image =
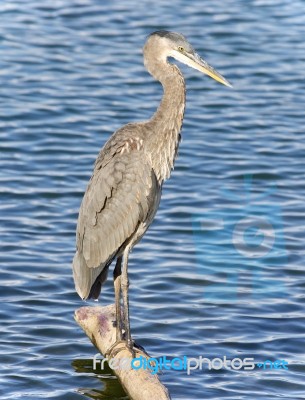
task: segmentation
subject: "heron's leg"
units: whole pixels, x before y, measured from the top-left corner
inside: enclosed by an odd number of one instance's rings
[[[117,260],[116,265],[113,274],[114,284],[115,298],[116,320],[116,341],[121,341],[122,339],[122,332],[121,311],[121,272],[122,256],[121,256],[117,258]]]
[[[132,349],[133,346],[131,338],[130,326],[129,315],[129,301],[128,290],[129,286],[128,271],[128,259],[130,248],[127,246],[124,251],[123,256],[123,263],[121,281],[121,286],[123,298],[124,314],[125,336],[126,343],[128,348]]]

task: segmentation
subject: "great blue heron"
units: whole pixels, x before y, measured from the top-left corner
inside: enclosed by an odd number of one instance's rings
[[[158,31],[149,35],[143,50],[144,54],[144,64],[150,74],[163,85],[164,92],[162,100],[157,110],[149,121],[127,124],[113,134],[101,150],[95,163],[94,170],[81,204],[77,226],[76,243],[77,250],[73,262],[74,279],[77,292],[82,299],[98,298],[101,290],[101,286],[105,282],[110,264],[116,258],[116,265],[114,269],[114,280],[116,311],[116,342],[123,340],[121,318],[121,293],[123,301],[125,336],[127,346],[132,350],[133,346],[131,339],[129,319],[128,278],[128,256],[132,248],[142,237],[151,223],[157,211],[161,195],[162,184],[170,175],[177,153],[185,106],[185,84],[183,76],[177,66],[168,62],[168,57],[172,57],[181,62],[211,77],[227,86],[231,86],[229,82],[203,60],[181,34],[167,31]]]

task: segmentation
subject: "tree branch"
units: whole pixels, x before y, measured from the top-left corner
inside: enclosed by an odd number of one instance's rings
[[[75,319],[102,355],[107,356],[108,362],[117,367],[121,364],[124,358],[124,368],[117,369],[113,369],[113,371],[120,381],[123,387],[132,400],[167,400],[171,398],[167,389],[160,381],[158,376],[152,373],[149,368],[144,368],[136,369],[132,368],[131,363],[133,356],[130,351],[124,343],[119,343],[112,348],[116,340],[115,315],[115,304],[103,307],[98,306],[94,307],[84,307],[80,308],[75,311]],[[141,357],[150,358],[144,350],[136,350],[136,357]]]

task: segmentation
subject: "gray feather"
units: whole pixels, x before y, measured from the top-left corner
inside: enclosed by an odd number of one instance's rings
[[[77,229],[76,252],[73,262],[74,276],[77,291],[82,298],[87,298],[93,283],[113,258],[119,255],[121,247],[132,238],[136,242],[143,236],[153,217],[149,210],[157,210],[160,198],[160,188],[152,168],[144,153],[143,148],[127,150],[126,136],[123,142],[116,143],[116,149],[111,158],[104,156],[104,151],[101,152],[85,194],[80,208]],[[136,238],[135,232],[141,224],[141,231]],[[122,152],[123,147],[127,151]]]

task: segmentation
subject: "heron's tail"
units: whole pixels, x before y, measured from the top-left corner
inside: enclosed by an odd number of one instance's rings
[[[98,299],[100,293],[102,285],[107,278],[108,269],[108,265],[102,265],[98,267],[94,268],[88,268],[86,261],[81,252],[76,251],[73,261],[73,275],[75,284],[75,288],[79,296],[84,300],[90,298]]]

